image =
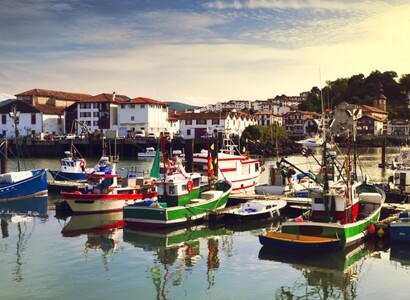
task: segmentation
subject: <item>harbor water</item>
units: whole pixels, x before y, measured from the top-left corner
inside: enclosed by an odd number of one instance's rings
[[[407,299],[410,268],[410,247],[376,239],[347,250],[328,254],[298,255],[270,251],[262,247],[258,240],[258,234],[266,230],[274,229],[281,225],[279,220],[238,225],[219,225],[209,226],[201,224],[192,227],[163,231],[145,231],[141,229],[122,227],[122,213],[114,213],[89,216],[57,217],[51,205],[46,216],[20,217],[3,215],[1,221],[0,258],[0,281],[1,299],[316,299]],[[381,149],[366,149],[359,155],[364,171],[375,181],[387,180],[391,173],[378,167],[381,159]],[[286,159],[299,165],[302,169],[315,168],[314,161],[298,155]],[[135,165],[142,171],[150,168],[151,161],[120,161],[120,169]],[[58,159],[36,159],[35,167],[58,168]],[[388,149],[387,160],[391,159],[397,149]],[[59,195],[49,195],[49,204],[58,199]],[[260,183],[266,183],[269,177],[266,171]],[[274,163],[274,159],[268,159],[266,164]],[[105,229],[94,230],[97,225]]]

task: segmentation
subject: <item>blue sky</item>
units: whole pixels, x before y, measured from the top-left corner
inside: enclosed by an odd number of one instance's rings
[[[284,94],[291,96],[310,89],[314,86],[323,86],[326,81],[362,73],[366,76],[373,71],[396,71],[399,75],[410,73],[410,2],[402,0],[359,1],[291,0],[287,1],[271,0],[154,0],[1,0],[0,5],[0,93],[14,94],[35,88],[94,94],[114,92],[132,97],[147,97],[164,101],[176,101],[200,105],[233,99],[262,100]]]

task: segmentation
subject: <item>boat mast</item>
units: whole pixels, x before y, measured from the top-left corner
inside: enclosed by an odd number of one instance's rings
[[[17,162],[17,171],[21,171],[20,166],[18,141],[19,135],[19,131],[17,125],[19,123],[20,111],[17,110],[17,106],[14,104],[13,106],[12,104],[11,110],[9,113],[10,117],[12,118],[14,122],[15,132],[15,139]]]
[[[322,166],[324,173],[324,181],[323,190],[325,194],[329,191],[329,182],[327,166],[327,133],[325,123],[325,114],[324,103],[322,87],[321,82],[321,72],[319,67],[320,92],[321,102],[322,113],[321,114],[321,122],[320,126],[322,127],[323,143],[322,165]]]

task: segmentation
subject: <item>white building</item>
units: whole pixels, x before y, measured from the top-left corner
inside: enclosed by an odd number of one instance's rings
[[[211,133],[216,129],[229,131],[229,133],[234,134],[241,135],[245,128],[251,125],[258,125],[257,117],[242,113],[222,111],[224,112],[194,113],[190,112],[183,113],[179,118],[180,130],[185,139],[194,139],[199,138],[207,133]]]
[[[175,132],[179,129],[175,124],[175,122],[171,122],[173,126],[170,126],[170,123],[168,119],[168,103],[148,98],[139,97],[123,101],[118,101],[118,128],[122,130],[129,130],[133,131],[138,130],[144,130],[147,136],[148,132],[153,132],[158,137],[161,132],[167,132],[171,131],[170,128]]]
[[[20,100],[11,99],[9,100],[5,100],[0,102],[0,114],[1,118],[0,125],[1,123],[0,135],[6,138],[15,138],[15,127],[14,118],[10,114],[13,110],[13,106],[15,106],[16,115],[18,122],[17,127],[20,136],[27,136],[34,135],[43,131],[43,113],[39,110],[28,104]]]

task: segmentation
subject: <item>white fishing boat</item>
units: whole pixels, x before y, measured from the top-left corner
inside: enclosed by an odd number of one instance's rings
[[[282,200],[250,200],[238,206],[224,211],[224,215],[225,219],[229,221],[240,222],[260,220],[271,219],[275,218],[280,216],[280,211],[287,205],[286,201]]]
[[[261,157],[249,155],[246,150],[241,152],[239,148],[233,141],[226,132],[223,132],[222,146],[214,151],[217,153],[212,154],[213,150],[202,149],[199,153],[193,153],[193,162],[195,167],[198,167],[207,172],[210,168],[217,180],[229,180],[233,185],[232,193],[245,193],[254,192],[256,186],[259,182],[261,176],[265,170],[263,159]],[[210,141],[211,144],[216,144],[215,141]],[[209,147],[212,149],[212,145]]]
[[[138,152],[137,154],[138,158],[154,158],[156,153],[156,149],[153,147],[147,147],[145,152]]]

